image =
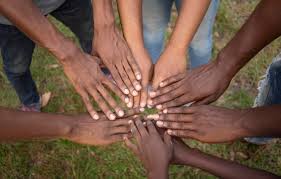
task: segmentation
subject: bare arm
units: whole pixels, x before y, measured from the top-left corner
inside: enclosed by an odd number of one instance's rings
[[[281,11],[281,1],[277,0],[262,0],[251,15],[246,22],[233,38],[219,54],[216,60],[192,70],[183,75],[174,76],[162,82],[162,88],[153,95],[153,105],[162,104],[163,107],[171,107],[178,106],[192,102],[196,102],[197,105],[204,104],[208,104],[218,99],[224,92],[226,90],[235,74],[263,48],[268,44],[281,35],[281,23],[280,19]],[[178,82],[177,87],[173,86],[171,82]],[[169,100],[174,102],[169,104]],[[168,89],[172,92],[167,93]],[[176,97],[181,96],[181,99]],[[192,85],[185,85],[187,84],[194,84]]]
[[[72,83],[82,98],[85,105],[92,118],[96,119],[100,118],[90,102],[89,96],[92,96],[97,102],[109,119],[115,119],[116,115],[111,112],[109,108],[114,108],[115,112],[121,117],[124,113],[121,109],[117,107],[116,102],[108,95],[108,91],[103,87],[105,84],[120,97],[125,101],[125,97],[115,85],[106,78],[99,68],[97,62],[97,58],[84,53],[70,40],[64,37],[46,17],[42,15],[39,8],[34,4],[32,0],[28,0],[24,1],[20,0],[0,0],[0,12],[6,17],[20,30],[24,33],[32,40],[39,45],[47,49],[60,61],[63,66],[65,73]],[[110,105],[109,107],[104,101],[107,101]],[[94,86],[100,88],[92,88]]]
[[[194,0],[183,0],[182,3],[178,18],[177,19],[175,27],[172,33],[172,35],[167,46],[167,48],[175,48],[181,51],[185,52],[188,46],[196,32],[208,8],[211,1],[212,0],[200,0],[202,1]]]
[[[262,0],[256,8],[255,10],[246,22],[234,37],[220,53],[218,59],[218,63],[226,68],[231,76],[232,77],[234,75],[263,48],[274,40],[281,35],[281,23],[280,19],[281,11],[281,1],[277,0]]]
[[[229,161],[213,156],[203,153],[197,150],[191,149],[183,144],[184,143],[178,144],[178,143],[174,145],[174,151],[176,160],[176,164],[186,165],[201,169],[214,175],[221,178],[234,179],[246,178],[265,179],[275,179],[279,178],[278,176],[262,170],[250,168],[231,161]]]
[[[148,118],[153,118],[157,120],[157,126],[159,127],[168,129],[169,134],[174,136],[188,138],[193,138],[202,142],[215,143],[227,142],[246,137],[260,136],[277,137],[281,137],[281,119],[280,115],[281,106],[279,105],[246,109],[230,109],[208,105],[203,105],[199,106],[170,108],[166,110],[166,114],[148,116]]]
[[[203,0],[199,1],[195,0],[183,0],[182,3],[178,18],[177,19],[175,27],[173,31],[170,39],[164,51],[161,55],[155,66],[154,78],[153,79],[153,88],[156,89],[159,87],[160,82],[170,77],[186,71],[187,62],[186,55],[186,50],[194,36],[210,4],[210,0]],[[165,70],[168,66],[170,70]],[[150,103],[149,105],[154,105]]]
[[[44,113],[35,113],[29,112],[31,113],[17,111],[13,111],[5,108],[0,108],[0,141],[20,140],[24,139],[53,138],[62,138],[67,136],[70,132],[72,128],[74,120],[71,116],[60,115],[56,115]]]
[[[101,58],[101,59],[111,73],[118,87],[122,90],[124,94],[129,94],[129,93],[133,96],[137,96],[139,91],[141,90],[141,85],[138,80],[141,80],[141,73],[137,64],[124,38],[122,33],[115,24],[115,19],[112,4],[112,0],[96,0],[91,2],[93,6],[94,26],[94,32],[93,49],[92,51],[97,53]]]
[[[0,143],[3,142],[36,139],[58,139],[60,138],[67,139],[74,142],[82,144],[95,145],[105,145],[120,141],[122,141],[123,137],[128,136],[129,130],[128,122],[130,118],[125,118],[114,121],[108,121],[104,115],[100,115],[101,119],[97,121],[90,118],[90,116],[85,114],[72,116],[68,115],[50,114],[44,113],[28,112],[24,112],[12,110],[0,107]]]
[[[71,49],[76,49],[75,44],[65,38],[43,14],[41,13],[39,8],[34,4],[32,0],[28,0],[24,1],[20,0],[0,0],[0,12],[14,24],[18,28],[36,43],[41,46],[45,48],[55,55],[59,60],[66,59],[67,52],[72,53]]]

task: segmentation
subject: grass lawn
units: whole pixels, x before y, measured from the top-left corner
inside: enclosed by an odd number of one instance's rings
[[[116,144],[106,147],[91,147],[74,144],[70,142],[61,140],[43,142],[35,141],[0,145],[0,178],[92,178],[145,178],[145,171],[133,154],[121,144]],[[43,110],[45,112],[66,113],[71,114],[84,112],[86,111],[80,98],[75,92],[64,75],[60,67],[54,69],[54,64],[57,64],[56,60],[46,51],[40,48],[36,48],[31,69],[40,93],[51,92],[52,94],[50,102]],[[278,140],[276,143],[260,147],[239,141],[225,144],[205,144],[194,141],[187,141],[192,147],[196,147],[208,153],[238,162],[252,167],[261,168],[275,173],[281,175],[281,144]],[[222,97],[215,104],[232,108],[242,108],[251,107],[257,93],[257,85],[260,78],[264,73],[268,65],[281,47],[281,40],[280,38],[267,47],[258,55],[244,68],[239,73],[232,82],[232,84]],[[231,38],[243,23],[259,1],[257,0],[248,1],[244,0],[225,0],[221,2],[215,26],[214,37],[214,54],[217,54]],[[19,104],[16,94],[9,84],[5,76],[1,64],[0,71],[0,105],[8,107],[17,107]],[[200,170],[188,167],[178,166],[172,166],[170,169],[170,177],[173,178],[216,178]],[[66,28],[57,22],[55,22],[60,30],[69,37],[75,39],[74,35]],[[168,35],[174,24],[172,23],[168,30]],[[174,11],[172,19],[173,22],[176,15]]]

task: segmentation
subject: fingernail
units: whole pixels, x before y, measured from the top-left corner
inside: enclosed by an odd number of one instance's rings
[[[141,80],[141,74],[137,73],[136,75],[136,79],[139,80]]]
[[[147,101],[148,105],[152,106],[153,105],[153,101],[150,99]]]
[[[134,121],[130,120],[129,119],[128,124],[132,124],[133,122]]]
[[[139,115],[134,115],[133,118],[137,118],[138,116]]]
[[[97,120],[99,119],[99,116],[96,114],[94,114],[93,117],[96,121]]]
[[[129,103],[130,99],[127,97],[125,97],[125,103]]]
[[[128,89],[124,89],[124,93],[127,94],[129,94],[129,90]]]
[[[170,136],[172,134],[172,130],[168,129],[167,132]]]
[[[130,101],[127,105],[128,108],[132,108],[133,107],[133,103]]]
[[[191,102],[185,105],[186,107],[190,107],[194,102]]]
[[[147,106],[150,110],[152,107],[152,106],[148,104]]]
[[[158,127],[162,127],[164,123],[161,121],[157,121],[156,124]]]
[[[146,110],[143,108],[138,109],[141,111],[139,112],[144,112]]]
[[[162,105],[157,105],[156,108],[160,110],[161,108],[162,110]]]
[[[124,111],[122,110],[121,109],[118,113],[119,118],[120,117],[123,117],[124,115]]]
[[[115,120],[116,118],[117,117],[113,114],[110,114],[109,118],[111,119],[109,120]]]
[[[146,122],[143,122],[144,127],[146,124]]]
[[[139,93],[135,90],[133,90],[132,93],[133,96],[137,96],[138,94]]]
[[[148,115],[147,118],[150,119],[155,119],[155,120],[159,119],[159,115],[157,114],[151,114],[153,115]]]
[[[168,110],[169,109],[165,109],[164,108],[163,113],[167,114]]]
[[[135,85],[136,90],[139,91],[142,89],[141,85],[139,83]]]
[[[153,91],[149,93],[150,97],[152,97],[152,98],[156,96],[156,92]]]
[[[160,82],[159,86],[162,87],[164,87],[164,83],[162,82]]]
[[[140,105],[140,107],[144,108],[146,106],[146,102],[141,102]]]

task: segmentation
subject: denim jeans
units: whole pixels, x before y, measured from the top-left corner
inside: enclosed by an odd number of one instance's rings
[[[26,106],[29,106],[40,103],[40,98],[34,81],[33,81],[31,73],[29,68],[32,60],[32,56],[35,46],[34,42],[32,41],[14,26],[0,24],[0,44],[1,52],[3,60],[4,70],[6,74],[8,79],[14,88],[22,104]],[[91,0],[65,0],[67,1],[57,9],[50,14],[69,27],[78,38],[82,48],[85,52],[89,53],[91,52],[92,44],[93,33],[92,28],[93,24],[92,11]]]
[[[281,53],[275,58],[274,58],[272,63],[267,70],[266,75],[265,75],[263,80],[260,81],[258,89],[259,91],[258,95],[256,98],[255,102],[254,107],[267,106],[281,104]],[[247,141],[252,143],[259,144],[264,144],[270,141],[273,138],[265,137],[252,137],[250,138],[246,138]]]
[[[162,51],[165,37],[165,32],[168,24],[170,20],[171,10],[173,3],[175,2],[177,10],[180,10],[181,0],[143,0],[143,30],[144,40],[145,46],[150,54],[154,64],[156,63]],[[212,38],[213,26],[215,18],[219,3],[219,0],[212,0],[207,12],[196,33],[189,47],[188,52],[190,58],[190,64],[191,68],[194,68],[204,64],[208,63],[211,58],[212,54]]]

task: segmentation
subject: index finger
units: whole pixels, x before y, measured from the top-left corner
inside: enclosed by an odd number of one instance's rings
[[[184,78],[186,75],[186,73],[180,73],[180,74],[170,77],[161,82],[160,81],[159,87],[161,87],[161,88],[171,84],[179,81],[183,79],[184,79]]]
[[[130,55],[128,55],[127,58],[127,60],[131,67],[134,73],[137,80],[141,80],[142,78],[141,74],[140,69],[134,58]]]

